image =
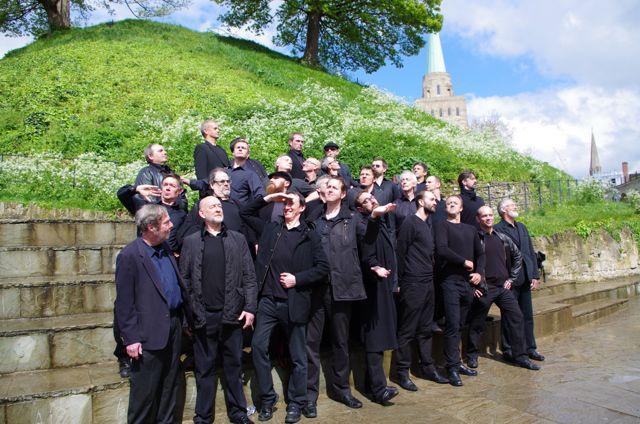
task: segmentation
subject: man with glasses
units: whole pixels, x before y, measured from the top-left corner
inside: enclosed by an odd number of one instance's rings
[[[304,180],[305,174],[302,169],[303,164],[305,159],[302,151],[304,144],[304,138],[303,134],[297,132],[293,132],[289,137],[288,142],[290,149],[287,155],[291,158],[292,164],[292,168],[290,172],[292,177],[299,179]]]

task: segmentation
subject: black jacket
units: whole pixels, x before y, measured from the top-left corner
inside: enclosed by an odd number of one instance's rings
[[[463,200],[463,209],[461,213],[460,220],[462,222],[473,226],[479,229],[479,225],[476,219],[477,212],[480,207],[485,205],[484,199],[476,194],[475,190],[468,190],[460,186],[460,194]]]
[[[507,235],[512,239],[520,250],[522,257],[522,261],[523,265],[518,277],[514,282],[517,287],[525,283],[530,283],[532,279],[539,279],[540,277],[536,252],[533,247],[532,240],[525,225],[519,222],[515,222],[515,227],[511,227],[510,224],[503,220],[494,226],[494,230]],[[517,237],[511,237],[512,233],[517,233]],[[508,231],[511,229],[516,231]]]
[[[221,147],[206,141],[195,146],[194,153],[194,165],[197,179],[202,180],[208,180],[209,176],[209,172],[213,169],[218,167],[227,168],[231,165],[226,151]]]
[[[257,310],[257,288],[255,272],[245,238],[238,232],[226,229],[223,224],[222,236],[225,259],[225,295],[222,321],[227,324],[239,324],[238,317],[243,310],[255,314]],[[202,231],[192,234],[185,238],[180,259],[180,269],[187,291],[189,305],[193,315],[193,324],[196,329],[202,328],[205,324],[205,309],[202,292],[202,265],[204,245],[204,229]]]
[[[521,270],[522,264],[522,257],[520,251],[512,240],[504,234],[497,231],[493,231],[499,237],[503,244],[506,255],[506,267],[509,272],[509,278],[512,282],[513,285],[517,285],[516,282],[518,276]],[[484,238],[486,234],[483,230],[477,232],[484,250]]]
[[[296,247],[290,262],[291,269],[287,271],[296,277],[296,286],[287,292],[288,309],[290,322],[297,323],[308,323],[311,304],[311,288],[317,284],[325,284],[329,271],[329,265],[320,241],[320,236],[303,222],[300,223],[303,233],[300,243]],[[255,266],[258,284],[258,293],[261,291],[268,273],[269,267],[279,239],[285,229],[282,217],[278,222],[269,222],[264,225],[258,244],[259,248]]]

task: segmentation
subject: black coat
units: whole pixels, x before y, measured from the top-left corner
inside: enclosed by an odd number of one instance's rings
[[[525,225],[519,222],[515,222],[515,227],[510,226],[510,224],[503,220],[494,226],[494,230],[510,236],[520,250],[522,257],[522,269],[514,283],[517,286],[530,283],[532,279],[539,279],[540,277],[536,253],[532,243],[532,240]],[[518,234],[514,238],[514,233]]]
[[[226,151],[221,147],[205,141],[206,142],[196,145],[194,152],[194,165],[197,179],[202,180],[208,180],[210,171],[218,167],[227,168],[231,165]]]
[[[477,212],[480,207],[486,205],[482,197],[476,195],[475,190],[468,190],[462,187],[460,194],[463,200],[463,209],[461,213],[460,220],[463,223],[479,228],[479,225],[476,219]]]

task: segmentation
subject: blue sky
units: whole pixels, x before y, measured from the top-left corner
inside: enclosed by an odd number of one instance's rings
[[[447,70],[452,76],[455,94],[466,96],[470,122],[497,118],[508,129],[513,147],[581,178],[588,174],[591,133],[593,127],[603,171],[620,171],[622,160],[628,160],[630,171],[640,171],[640,57],[640,2],[636,0],[618,0],[606,3],[599,0],[499,0],[443,0],[444,24],[441,37]],[[403,68],[386,67],[371,75],[360,72],[349,74],[360,81],[371,84],[412,102],[421,95],[421,81],[426,68],[426,48],[418,56],[405,58]],[[193,0],[190,7],[163,19],[199,31],[213,31],[251,39],[273,49],[272,29],[258,37],[242,29],[223,28],[217,20],[222,9],[209,0]],[[89,24],[132,17],[126,8],[116,4],[114,17],[99,10],[92,15]],[[0,37],[0,54],[30,42],[29,38]]]

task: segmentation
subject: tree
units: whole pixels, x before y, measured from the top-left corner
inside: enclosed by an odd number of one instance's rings
[[[270,0],[213,0],[230,9],[219,18],[222,22],[231,27],[245,27],[259,35],[268,26],[275,23],[277,33],[274,37],[274,44],[281,46],[292,46],[295,54],[303,53],[302,61],[311,65],[323,65],[339,69],[354,70],[362,68],[370,74],[385,65],[387,60],[398,67],[402,66],[402,57],[417,54],[424,45],[423,34],[441,30],[443,16],[439,14],[441,0],[283,0],[275,10],[270,9]]]
[[[70,28],[72,24],[71,19],[71,10],[77,13],[80,19],[86,19],[89,13],[97,7],[104,7],[111,13],[113,4],[125,4],[134,16],[141,17],[162,16],[184,7],[188,4],[190,0],[0,0],[0,32],[10,36],[36,35]]]

